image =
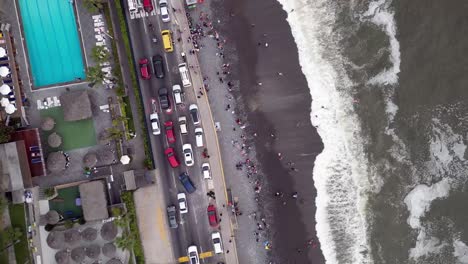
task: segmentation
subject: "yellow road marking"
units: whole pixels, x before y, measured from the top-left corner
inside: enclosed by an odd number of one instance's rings
[[[215,254],[211,251],[207,252],[203,252],[199,254],[199,257],[202,259],[210,257],[211,257]],[[189,262],[189,258],[186,256],[182,257],[181,256],[178,260],[179,263]]]
[[[179,263],[189,262],[187,261],[189,261],[189,259],[186,255],[185,257],[181,257],[178,259]]]
[[[165,228],[164,223],[163,213],[160,207],[158,207],[157,210],[156,215],[157,213],[156,217],[158,228],[159,228],[160,238],[167,243],[167,236]]]

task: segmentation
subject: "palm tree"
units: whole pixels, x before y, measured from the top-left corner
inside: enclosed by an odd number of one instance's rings
[[[126,232],[123,233],[121,237],[117,237],[115,241],[116,246],[122,249],[128,249],[128,250],[132,249],[136,241],[135,237],[130,233],[126,231]]]
[[[91,56],[95,62],[99,64],[103,62],[107,62],[109,60],[110,56],[110,52],[103,46],[97,46],[97,45],[93,47],[91,52]]]
[[[105,76],[104,75],[103,71],[102,73],[102,69],[100,66],[96,66],[94,67],[88,67],[87,72],[87,80],[92,83],[99,83],[103,81]]]
[[[109,139],[118,140],[121,138],[122,138],[123,134],[122,130],[121,130],[117,127],[113,126],[107,129]]]
[[[104,8],[104,4],[103,4],[102,0],[83,0],[83,4],[87,10],[91,13],[96,13],[103,9]]]

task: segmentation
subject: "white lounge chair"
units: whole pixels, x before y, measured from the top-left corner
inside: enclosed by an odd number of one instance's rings
[[[42,100],[38,99],[37,102],[37,106],[38,110],[44,109],[44,106],[42,104]]]
[[[96,42],[96,45],[99,46],[104,46],[107,44],[104,42]]]
[[[97,27],[103,27],[105,25],[104,22],[98,22],[96,23],[95,21],[94,26]]]
[[[92,18],[96,20],[97,19],[102,19],[103,16],[100,14],[96,15],[93,15]]]
[[[51,97],[47,97],[47,101],[49,106],[52,107],[54,107],[55,106],[53,101]]]
[[[54,96],[53,99],[55,106],[61,106],[60,100],[59,100],[57,96]]]

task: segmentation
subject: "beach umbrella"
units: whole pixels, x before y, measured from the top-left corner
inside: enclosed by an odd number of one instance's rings
[[[60,219],[60,216],[57,211],[53,210],[49,211],[48,211],[45,216],[45,219],[48,224],[54,225],[58,223]]]
[[[0,93],[3,95],[8,95],[11,91],[11,87],[7,84],[2,84],[0,87]]]
[[[130,163],[130,157],[128,155],[124,155],[120,158],[120,162],[125,165]]]
[[[0,68],[0,75],[1,77],[5,77],[10,73],[10,69],[8,67],[4,66],[3,66],[1,67]]]
[[[16,105],[11,104],[7,104],[5,107],[5,112],[8,114],[12,114],[17,110],[15,106]]]
[[[105,264],[122,264],[122,262],[118,259],[114,258],[110,260]]]
[[[105,150],[98,153],[98,160],[103,164],[110,164],[115,160],[115,156],[114,153],[109,150]]]
[[[50,171],[55,172],[56,172],[60,171],[64,169],[66,164],[66,160],[65,156],[61,153],[57,152],[53,152],[49,154],[47,158],[47,167]]]
[[[55,259],[58,264],[64,264],[69,263],[70,255],[68,251],[66,250],[60,250],[62,251],[58,251],[55,255]]]
[[[42,121],[41,126],[42,130],[47,131],[49,131],[53,129],[55,125],[55,120],[53,118],[49,117],[45,117]]]
[[[86,256],[92,259],[95,259],[99,257],[101,250],[100,246],[95,244],[88,246],[85,248]]]
[[[62,232],[55,231],[51,231],[48,235],[46,241],[49,247],[53,249],[61,249],[64,245],[64,236]]]
[[[94,167],[97,163],[97,155],[94,153],[87,153],[84,157],[83,159],[83,163],[85,167],[90,167],[88,168]]]
[[[6,56],[6,52],[5,48],[1,47],[0,48],[0,58],[2,58]]]
[[[110,241],[114,240],[117,235],[118,231],[117,226],[112,222],[106,222],[101,228],[101,237],[105,240]]]
[[[48,142],[49,146],[55,148],[59,147],[62,143],[62,137],[55,132],[48,136]]]
[[[74,230],[69,230],[64,233],[64,236],[65,242],[69,244],[70,245],[74,245],[80,241],[81,240],[81,236],[78,230],[72,229]]]
[[[3,108],[4,107],[6,107],[9,103],[10,105],[10,102],[8,98],[4,97],[0,100],[0,103]]]
[[[95,228],[89,227],[82,231],[81,234],[82,238],[87,241],[94,241],[97,237],[97,230]]]
[[[84,247],[76,247],[78,248],[74,248],[71,252],[71,257],[75,262],[80,263],[85,259],[86,255]]]
[[[116,250],[116,246],[112,243],[108,243],[103,246],[102,251],[105,256],[111,258],[115,256]]]

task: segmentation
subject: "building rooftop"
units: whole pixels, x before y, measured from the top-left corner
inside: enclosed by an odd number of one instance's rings
[[[109,217],[107,206],[107,202],[104,183],[101,181],[91,181],[93,182],[84,183],[79,185],[79,189],[84,217],[85,221],[92,221],[105,219]]]
[[[31,175],[28,163],[27,153],[25,148],[24,141],[16,141],[14,142],[0,144],[0,171],[1,175],[0,182],[0,188],[4,191],[15,191],[22,190],[26,188],[32,187],[31,180]]]

